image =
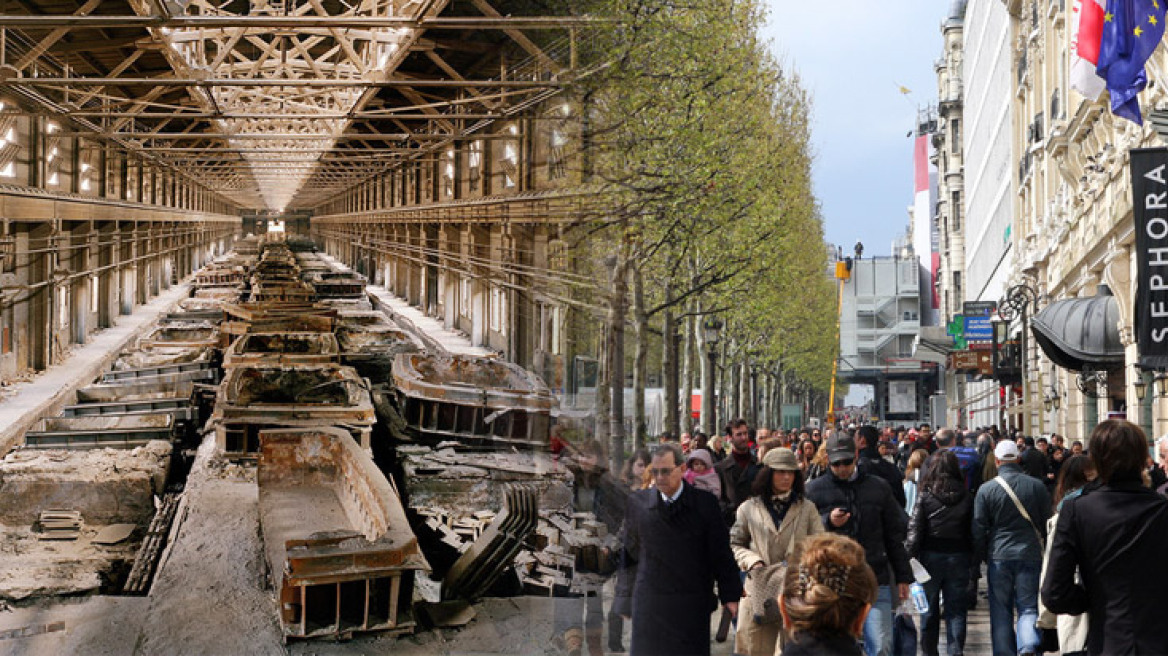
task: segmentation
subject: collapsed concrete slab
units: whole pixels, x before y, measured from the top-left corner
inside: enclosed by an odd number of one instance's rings
[[[514,453],[506,452],[468,452],[447,448],[434,449],[419,445],[399,445],[398,452],[404,471],[410,506],[416,509],[441,510],[451,515],[469,514],[469,509],[497,511],[503,507],[505,486],[509,484],[523,484],[536,490],[538,507],[543,511],[568,513],[572,511],[572,474],[568,469],[559,465],[550,454],[539,452]]]
[[[414,625],[411,606],[415,573],[430,570],[410,527],[396,490],[359,445],[341,428],[264,430],[260,434],[261,450],[257,470],[261,527],[270,570],[278,577],[280,616],[286,636],[298,638],[334,636],[367,631],[412,632]]]
[[[85,522],[90,524],[147,523],[154,510],[154,496],[163,491],[171,460],[171,444],[164,441],[152,441],[147,444],[130,450],[101,449],[84,451],[18,449],[9,454],[0,463],[0,523],[12,526],[31,526],[43,510],[66,508],[80,511]]]

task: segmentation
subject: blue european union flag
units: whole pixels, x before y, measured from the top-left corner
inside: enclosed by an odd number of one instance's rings
[[[1163,37],[1165,30],[1165,5],[1168,0],[1108,0],[1096,72],[1106,81],[1111,100],[1112,113],[1142,125],[1142,118],[1138,102],[1138,93],[1145,88],[1147,81],[1144,65]]]

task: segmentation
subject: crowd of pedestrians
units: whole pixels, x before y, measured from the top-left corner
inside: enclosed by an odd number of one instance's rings
[[[695,431],[635,453],[611,484],[595,470],[604,460],[596,443],[586,443],[576,456],[586,464],[577,475],[576,506],[600,514],[622,537],[615,597],[608,615],[608,652],[623,652],[624,620],[632,620],[632,654],[706,654],[734,628],[734,653],[749,656],[788,654],[893,654],[894,617],[908,607],[911,583],[921,582],[926,609],[920,613],[919,654],[964,655],[968,612],[979,603],[979,581],[984,574],[993,655],[1018,656],[1058,650],[1063,654],[1168,654],[1168,623],[1160,620],[1168,560],[1159,556],[1160,545],[1168,541],[1168,437],[1155,442],[1159,465],[1152,463],[1142,429],[1122,420],[1107,420],[1095,429],[1088,441],[1004,434],[995,427],[966,432],[924,424],[907,430],[869,426],[788,431],[754,430],[739,418],[713,439]],[[723,622],[711,636],[711,616],[721,606]],[[597,640],[586,645],[598,656]],[[587,633],[600,634],[593,620]]]

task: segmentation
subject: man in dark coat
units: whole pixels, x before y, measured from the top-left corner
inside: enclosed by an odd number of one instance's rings
[[[878,449],[879,432],[874,426],[865,425],[858,428],[855,433],[855,439],[859,452],[859,461],[858,465],[861,473],[878,476],[887,482],[894,497],[902,508],[906,506],[906,497],[903,484],[904,475],[896,465],[883,459],[880,455]]]
[[[827,440],[827,453],[832,473],[816,478],[806,485],[806,495],[817,507],[826,530],[851,537],[864,548],[867,561],[875,573],[879,587],[876,603],[872,605],[863,629],[865,651],[868,656],[884,656],[890,653],[892,640],[892,611],[894,606],[907,599],[913,577],[904,543],[907,530],[907,518],[902,503],[897,503],[887,483],[877,476],[863,473],[856,466],[858,451],[854,438],[845,433],[837,433]]]
[[[722,496],[721,502],[723,517],[727,527],[732,526],[735,520],[737,508],[751,496],[750,489],[759,468],[755,454],[750,448],[750,431],[747,422],[740,418],[732,421],[728,427],[728,434],[731,444],[731,451],[729,455],[714,466],[721,480]]]
[[[1164,594],[1164,582],[1168,580],[1168,561],[1162,552],[1168,541],[1168,500],[1142,485],[1141,475],[1147,455],[1145,434],[1138,426],[1122,420],[1108,420],[1098,425],[1090,438],[1089,452],[1101,485],[1063,503],[1058,517],[1041,592],[1042,601],[1051,612],[1063,614],[1089,613],[1087,651],[1091,656],[1121,654],[1162,654],[1168,651],[1168,598]],[[1076,584],[1076,570],[1083,580]]]
[[[1020,456],[1018,461],[1023,471],[1028,475],[1041,481],[1045,484],[1047,480],[1048,467],[1048,462],[1044,453],[1037,448],[1033,437],[1022,437],[1024,448],[1019,448]]]
[[[632,640],[630,653],[634,656],[657,654],[664,656],[708,655],[710,651],[710,616],[717,606],[718,599],[735,615],[742,592],[739,572],[730,547],[728,530],[722,520],[718,501],[714,496],[685,484],[682,477],[683,455],[675,444],[662,444],[654,448],[650,467],[657,489],[635,491],[629,498],[623,537],[622,566],[618,574],[616,596],[623,607],[628,608],[627,600],[631,598]],[[713,595],[716,581],[718,596]]]

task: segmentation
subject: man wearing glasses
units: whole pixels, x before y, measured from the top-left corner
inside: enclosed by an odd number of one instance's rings
[[[910,584],[913,579],[908,556],[904,546],[907,528],[907,518],[902,505],[898,504],[888,484],[880,477],[861,473],[856,466],[858,451],[854,438],[843,431],[827,438],[827,451],[831,475],[818,477],[807,484],[806,495],[817,507],[826,530],[851,537],[864,547],[867,561],[876,574],[879,587],[877,600],[870,610],[863,628],[864,651],[867,656],[886,656],[891,653],[892,615],[894,596],[898,604],[908,598]]]
[[[730,548],[729,531],[722,520],[718,502],[714,495],[696,489],[683,482],[683,456],[677,444],[661,444],[653,448],[649,470],[656,488],[636,491],[629,497],[622,539],[622,555],[614,604],[623,609],[631,609],[632,630],[631,655],[659,654],[663,656],[706,655],[710,654],[710,616],[716,607],[713,591],[716,582],[719,599],[732,614],[736,614],[742,591],[738,568]]]

